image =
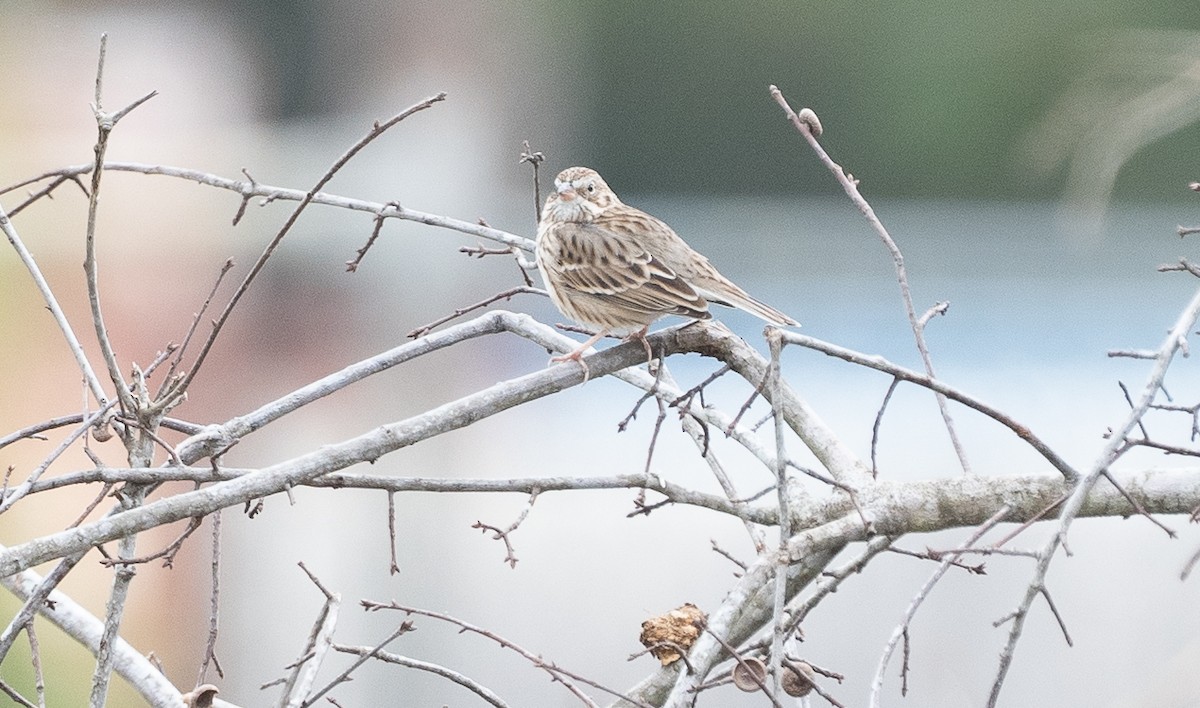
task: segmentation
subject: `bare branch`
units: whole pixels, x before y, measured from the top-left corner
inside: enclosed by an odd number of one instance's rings
[[[225,276],[234,266],[233,258],[228,258],[222,266],[210,291],[192,321],[180,345],[175,351],[175,355],[159,389],[156,397],[161,398],[170,386],[176,385],[175,374],[190,343],[200,321],[210,305]]]
[[[359,603],[368,611],[396,610],[412,615],[424,616],[444,621],[457,626],[462,630],[483,636],[497,642],[502,648],[509,649],[530,661],[534,666],[548,672],[556,682],[560,683],[577,698],[581,700],[584,704],[593,708],[598,708],[594,702],[577,686],[570,680],[570,676],[554,665],[546,663],[541,657],[485,628],[468,623],[446,614],[403,605],[393,602],[385,604],[364,600]]]
[[[510,536],[523,522],[527,517],[541,491],[541,488],[534,488],[530,495],[526,505],[516,520],[506,528],[502,529],[497,527],[485,524],[481,521],[476,521],[470,528],[483,530],[484,532],[491,531],[493,535],[493,540],[503,540],[507,551],[504,560],[510,567],[515,569],[518,560],[515,554],[515,550],[511,542]]]
[[[324,193],[311,194],[303,190],[266,185],[250,180],[235,180],[188,168],[119,161],[102,163],[105,171],[120,171],[177,178],[237,193],[245,199],[260,197],[267,203],[277,201],[303,201],[309,197],[312,204],[327,206],[416,222],[435,227],[456,231],[510,246],[531,253],[533,249],[533,240],[497,229],[470,222],[389,204],[369,201]],[[59,168],[1,190],[0,194],[42,180],[90,174],[94,163]]]
[[[893,364],[882,357],[863,354],[804,335],[785,331],[781,334],[786,342],[798,345],[860,365],[887,373],[899,379],[923,386],[982,413],[1008,428],[1037,451],[1069,481],[1078,480],[1079,474],[1048,445],[1022,424],[991,406],[960,391],[936,379]]]
[[[109,649],[113,668],[148,704],[157,708],[177,708],[183,702],[179,691],[139,652],[118,636]],[[47,603],[44,599],[38,603],[37,612],[94,653],[99,650],[104,625],[82,607],[60,592],[49,592]],[[0,578],[0,584],[24,600],[32,598],[43,580],[36,572],[26,570],[16,574]]]
[[[961,549],[957,549],[946,554],[938,568],[912,599],[899,626],[894,630],[882,654],[872,684],[870,699],[873,708],[880,706],[886,669],[897,643],[907,636],[911,622],[919,608],[937,583],[962,555],[963,549],[969,549],[990,530],[998,524],[1006,520],[1013,509],[1006,505],[1001,507],[972,533]]]
[[[1094,494],[1096,482],[1117,458],[1121,449],[1125,446],[1131,433],[1138,425],[1161,389],[1168,368],[1177,352],[1186,348],[1186,339],[1200,317],[1200,290],[1197,290],[1158,348],[1155,362],[1131,411],[1127,414],[1123,423],[1110,436],[1088,473],[1080,479],[1063,505],[1060,515],[1059,529],[1045,545],[1033,578],[1028,585],[1025,595],[1015,612],[1007,643],[1001,653],[997,674],[989,696],[988,708],[995,706],[1009,669],[1030,608],[1035,598],[1042,594],[1048,569],[1060,546],[1064,546],[1069,528],[1090,496]]]
[[[816,590],[802,602],[790,604],[787,610],[789,621],[787,629],[789,634],[795,632],[806,617],[825,597],[836,591],[847,578],[862,571],[875,556],[889,549],[896,539],[896,537],[878,536],[868,541],[861,553],[845,565],[822,574],[822,580],[817,582]]]
[[[897,377],[894,377],[888,388],[881,403],[872,427],[871,452],[871,459],[872,479],[878,479],[878,472],[877,455],[879,439],[879,433],[881,426],[883,417],[892,396],[900,383],[901,379]]]
[[[319,670],[332,645],[332,639],[340,611],[341,595],[328,590],[304,564],[300,562],[299,566],[326,598],[311,630],[308,640],[299,660],[290,666],[292,670],[286,679],[280,703],[281,708],[295,708],[309,704],[308,697]],[[386,641],[390,641],[401,632],[398,631]]]
[[[529,163],[532,167],[533,185],[533,193],[535,212],[535,225],[540,221],[541,211],[541,206],[539,174],[540,165],[545,159],[544,153],[537,151],[533,151],[530,147],[529,141],[523,141],[523,149],[520,156],[519,164]]]
[[[241,283],[214,324],[211,332],[191,368],[178,387],[181,392],[186,390],[203,364],[216,339],[233,310],[289,231],[323,186],[347,163],[360,151],[389,129],[411,115],[431,107],[446,98],[445,92],[424,99],[382,123],[376,123],[369,132],[342,155],[304,196],[272,240],[264,250]]]
[[[490,689],[459,672],[451,670],[443,666],[383,651],[378,647],[368,647],[334,644],[332,648],[337,652],[353,654],[365,659],[374,658],[383,662],[427,672],[443,677],[465,688],[478,696],[489,704],[501,708],[508,708],[508,704]]]
[[[523,286],[509,289],[496,294],[476,303],[455,310],[450,314],[414,329],[407,333],[407,338],[417,338],[427,334],[437,327],[471,312],[501,300],[510,301],[516,294],[528,294],[547,295],[546,290],[533,287]]]
[[[71,352],[97,402],[101,405],[107,404],[108,398],[81,345],[59,304],[32,255],[25,247],[9,217],[0,205],[0,226],[33,280],[64,337]]]
[[[858,182],[830,157],[817,140],[822,131],[819,121],[810,109],[804,109],[799,115],[795,113],[779,89],[773,85],[769,87],[770,94],[785,112],[789,120],[804,137],[819,159],[832,173],[847,195],[866,219],[892,256],[903,303],[908,317],[918,351],[924,364],[926,374],[931,380],[936,378],[931,357],[923,333],[925,323],[934,313],[944,313],[949,303],[939,303],[922,318],[918,318],[912,298],[903,256],[898,246],[873,209],[858,189]],[[944,394],[935,391],[937,402],[953,448],[965,473],[970,473],[970,467],[949,412]]]
[[[89,705],[93,708],[104,708],[115,657],[115,645],[120,639],[118,634],[126,606],[129,591],[135,572],[132,566],[125,564],[117,565],[105,612],[104,626],[95,652],[96,660]],[[132,559],[136,550],[136,534],[131,533],[120,535],[118,555],[122,559]],[[127,504],[135,508],[141,504],[144,488],[131,486],[124,492],[129,495]]]
[[[25,481],[10,491],[6,491],[3,499],[0,503],[0,513],[7,511],[14,504],[30,492],[41,476],[56,459],[81,437],[99,420],[104,417],[116,401],[111,401],[92,414],[57,446],[29,476]]]
[[[783,345],[780,329],[771,327],[766,330],[771,357],[765,390],[769,389],[774,419],[775,454],[776,466],[774,470],[779,521],[780,552],[776,559],[772,620],[773,632],[770,654],[770,662],[772,681],[770,698],[778,705],[782,699],[782,682],[786,628],[784,620],[784,612],[787,602],[787,544],[792,538],[792,518],[790,501],[792,490],[788,476],[787,456],[785,440],[786,426],[783,411],[784,396],[781,369],[781,360]]]
[[[195,685],[200,686],[206,683],[208,679],[208,669],[211,663],[214,666],[219,677],[224,679],[224,675],[216,658],[215,647],[219,632],[221,536],[221,524],[222,514],[219,510],[212,515],[212,534],[210,568],[211,586],[209,608],[209,626],[204,655]]]
[[[99,206],[100,189],[104,158],[107,148],[110,134],[118,121],[131,111],[154,96],[157,92],[151,92],[115,113],[107,114],[102,111],[101,97],[104,64],[108,36],[102,33],[95,87],[95,103],[93,108],[98,128],[98,137],[94,148],[95,158],[94,167],[91,171],[85,246],[85,270],[90,308],[96,335],[109,376],[117,390],[118,398],[123,409],[133,415],[137,409],[132,393],[120,370],[104,321],[100,304],[98,266],[95,250],[96,224]]]
[[[342,683],[350,680],[350,674],[368,660],[376,655],[388,644],[403,634],[410,632],[413,628],[412,623],[407,621],[401,623],[391,634],[372,649],[359,655],[358,659],[325,686],[308,696],[303,702],[289,701],[288,708],[292,708],[293,704],[299,708],[308,708],[312,706],[323,696],[331,690]],[[323,643],[323,648],[332,648],[331,637],[327,637]],[[319,666],[319,662],[311,661],[309,665],[313,667]]]
[[[708,627],[713,635],[722,637],[724,642],[737,647],[773,615],[775,586],[772,581],[779,568],[777,554],[766,554],[755,560],[730,590],[717,610],[709,614]],[[790,563],[786,568],[789,595],[813,580],[847,543],[865,539],[865,530],[858,516],[852,514],[814,528],[805,530],[788,540],[785,554]],[[673,708],[688,705],[695,691],[708,673],[725,655],[724,646],[706,632],[694,644],[689,654],[694,671],[689,673],[660,671],[638,686],[635,695],[644,700]]]

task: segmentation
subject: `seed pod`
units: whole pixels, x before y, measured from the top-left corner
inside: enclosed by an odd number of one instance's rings
[[[789,696],[800,697],[808,695],[812,691],[815,672],[807,662],[790,662],[784,666],[781,682],[782,688]]]
[[[766,666],[760,659],[751,657],[744,659],[734,666],[732,673],[733,682],[741,691],[750,692],[760,690],[760,685],[765,681],[767,674]]]

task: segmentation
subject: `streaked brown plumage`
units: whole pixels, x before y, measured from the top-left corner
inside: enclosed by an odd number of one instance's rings
[[[547,198],[539,223],[536,258],[551,299],[565,316],[598,330],[597,334],[575,351],[554,361],[579,360],[583,352],[605,334],[632,335],[643,339],[648,326],[666,314],[702,319],[712,318],[708,303],[737,307],[776,325],[798,325],[794,319],[755,299],[719,273],[704,256],[691,249],[666,223],[636,208],[623,204],[595,170],[574,166],[561,172],[555,180],[556,191]]]

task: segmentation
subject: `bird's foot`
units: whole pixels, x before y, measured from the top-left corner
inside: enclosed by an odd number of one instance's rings
[[[570,361],[576,362],[582,367],[584,375],[583,383],[586,384],[590,377],[590,370],[587,364],[583,359],[583,354],[591,345],[588,343],[567,354],[553,357],[549,360],[552,364],[563,363]]]
[[[625,342],[637,340],[641,342],[647,355],[647,365],[652,368],[655,358],[651,347],[646,336],[648,329],[648,325],[637,331],[632,333],[624,338]]]

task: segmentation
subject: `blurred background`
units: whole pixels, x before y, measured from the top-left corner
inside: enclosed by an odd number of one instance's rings
[[[101,31],[110,34],[103,103],[111,111],[154,89],[160,94],[119,123],[107,158],[170,165],[305,190],[371,125],[440,90],[449,100],[402,123],[352,161],[326,191],[486,223],[532,238],[535,220],[530,168],[517,163],[523,140],[547,155],[542,182],[574,163],[596,167],[625,201],[660,215],[734,281],[803,322],[803,332],[919,368],[888,254],[767,93],[769,83],[822,117],[825,149],[853,175],[905,253],[918,310],[947,299],[952,307],[927,330],[941,376],[1025,422],[1078,467],[1088,467],[1127,408],[1117,381],[1137,390],[1148,367],[1104,356],[1109,349],[1155,347],[1195,288],[1194,278],[1154,270],[1196,250],[1174,228],[1200,221],[1189,182],[1200,176],[1200,18],[1191,2],[828,3],[322,2],[69,3],[9,0],[0,5],[0,187],[92,158],[95,65]],[[632,492],[544,495],[513,539],[520,564],[508,569],[502,545],[469,528],[475,520],[506,527],[526,505],[518,496],[398,496],[400,574],[388,575],[385,495],[297,489],[294,502],[272,497],[258,518],[225,512],[221,606],[222,697],[246,705],[267,705],[276,694],[259,690],[297,657],[323,598],[295,565],[300,560],[345,600],[338,641],[374,646],[402,619],[358,611],[359,598],[421,606],[455,615],[618,690],[655,669],[648,656],[628,663],[642,620],[689,601],[715,610],[736,569],[711,551],[710,538],[744,558],[752,552],[740,524],[675,507],[629,520]],[[224,422],[345,365],[402,343],[408,330],[521,281],[510,258],[468,259],[456,251],[470,236],[391,221],[357,273],[343,271],[373,226],[362,214],[310,208],[236,313],[178,416],[197,423]],[[1076,645],[1067,649],[1050,614],[1036,608],[1004,692],[1004,705],[1189,706],[1200,702],[1198,588],[1177,578],[1200,538],[1181,517],[1170,519],[1182,540],[1170,541],[1143,519],[1080,522],[1049,580]],[[237,195],[165,177],[107,173],[99,224],[102,299],[123,367],[180,340],[227,257],[236,283],[292,210],[289,204],[254,205],[236,227]],[[655,412],[647,408],[623,435],[615,430],[639,394],[616,381],[598,381],[384,458],[367,471],[400,476],[479,477],[611,474],[643,470]],[[224,458],[232,467],[278,462],[546,365],[545,352],[523,341],[497,339],[465,344],[366,381],[250,437]],[[989,559],[986,577],[947,576],[914,625],[908,703],[924,706],[980,705],[1007,631],[990,626],[1018,603],[1032,566],[1018,559]],[[84,396],[74,364],[23,268],[9,249],[0,258],[0,434],[82,408]],[[933,565],[889,555],[849,582],[806,625],[805,657],[847,678],[828,689],[846,705],[863,705],[881,648]],[[171,569],[141,566],[123,634],[185,690],[193,685],[207,634],[210,546],[204,531],[191,538]],[[389,649],[470,674],[516,705],[575,705],[560,687],[495,645],[426,620]],[[69,184],[13,219],[93,355],[82,268],[86,198]],[[887,379],[792,350],[784,372],[831,426],[865,457]],[[901,388],[881,429],[881,474],[898,480],[961,475],[930,396]],[[345,705],[478,705],[474,697],[439,678],[370,665],[333,693]],[[976,474],[1045,472],[1044,463],[998,427],[962,410],[955,412]],[[96,490],[31,497],[0,518],[0,542],[10,545],[69,525]],[[39,624],[51,706],[82,704],[93,664],[86,652]],[[711,491],[715,485],[669,417],[651,466],[669,479]],[[63,589],[100,615],[111,577],[89,556]],[[61,437],[0,449],[0,462],[20,481]],[[748,494],[770,483],[767,472],[725,445],[726,462]],[[2,678],[29,692],[28,649],[18,646],[0,668]],[[1196,372],[1179,361],[1167,384],[1184,405],[1196,402]],[[669,362],[685,388],[717,368],[694,356]],[[1155,438],[1186,445],[1190,420],[1153,418]],[[750,389],[722,379],[708,401],[735,411]],[[504,304],[548,322],[562,321],[544,297]],[[722,319],[763,350],[758,320],[733,312]],[[956,546],[964,532],[901,541],[912,550]],[[92,465],[78,450],[50,468],[52,475]],[[122,448],[114,442],[92,445],[106,464],[123,464]],[[1124,467],[1181,464],[1167,457],[1133,454]],[[725,705],[762,705],[730,688],[710,700]],[[144,553],[170,542],[173,530],[142,537]],[[0,196],[9,211],[24,198],[24,188]],[[118,684],[111,705],[137,705]],[[1021,547],[1037,547],[1046,530],[1032,529]],[[322,675],[330,679],[348,663],[332,660]]]

